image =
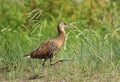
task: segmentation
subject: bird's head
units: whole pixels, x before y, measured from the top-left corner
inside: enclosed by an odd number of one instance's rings
[[[58,27],[63,28],[67,26],[68,25],[64,22],[58,22]]]
[[[58,22],[58,32],[61,33],[65,33],[64,28],[66,27],[71,28],[75,28],[76,30],[76,27],[70,24],[68,24],[64,22]]]
[[[58,22],[58,26],[59,28],[63,28],[64,30],[65,27],[77,29],[77,27],[75,26],[70,23],[70,24],[63,22]]]

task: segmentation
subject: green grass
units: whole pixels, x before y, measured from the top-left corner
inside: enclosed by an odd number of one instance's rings
[[[74,10],[72,15],[67,11],[73,7],[74,9],[73,3],[69,3],[69,5],[65,4],[62,6],[66,6],[67,9],[64,13],[69,13],[68,15],[66,14],[64,16],[62,12],[65,8],[61,6],[57,8],[61,10],[59,11],[52,11],[51,9],[50,13],[43,9],[35,8],[37,9],[27,8],[31,5],[28,5],[29,1],[18,3],[20,4],[14,5],[17,7],[12,7],[14,1],[10,2],[8,0],[8,6],[6,1],[0,1],[1,3],[5,3],[6,4],[1,4],[2,6],[0,14],[2,15],[0,18],[0,81],[15,82],[19,82],[23,81],[28,82],[28,78],[34,75],[34,74],[45,75],[45,77],[42,77],[37,79],[31,80],[34,82],[44,81],[51,82],[58,82],[60,81],[71,82],[119,82],[120,80],[120,44],[120,28],[119,23],[120,19],[119,14],[119,6],[117,2],[111,3],[110,1],[108,7],[105,7],[102,11],[101,7],[97,9],[104,14],[106,13],[110,16],[105,15],[101,16],[101,12],[99,15],[99,12],[94,13],[91,9],[84,4],[82,8],[77,4],[75,5],[77,5]],[[64,21],[72,24],[73,22],[77,29],[65,29],[67,33],[67,38],[65,43],[61,50],[53,59],[53,61],[55,61],[59,59],[70,59],[73,61],[66,61],[62,63],[57,64],[53,67],[49,66],[49,59],[46,63],[46,65],[44,71],[41,65],[42,64],[42,60],[32,59],[28,59],[24,58],[24,55],[30,52],[38,46],[38,45],[51,37],[53,37],[57,34],[57,30],[56,27],[59,19],[61,19]],[[77,9],[80,7],[80,11],[83,7],[83,9],[82,13],[79,13]],[[87,12],[91,13],[93,14],[89,16],[86,14],[86,10],[90,10]],[[39,5],[39,1],[35,0],[37,4],[38,7]],[[50,3],[55,5],[60,3],[55,2],[57,3]],[[41,0],[41,4],[45,3]],[[58,17],[57,17],[55,13],[58,13]],[[81,2],[81,4],[84,3],[88,3],[86,2]],[[54,7],[52,5],[50,9]],[[110,5],[114,6],[113,7],[109,6]],[[111,15],[111,11],[112,13],[114,15]],[[67,17],[71,16],[69,19]],[[41,6],[44,8],[44,5]],[[73,6],[68,7],[71,5]]]

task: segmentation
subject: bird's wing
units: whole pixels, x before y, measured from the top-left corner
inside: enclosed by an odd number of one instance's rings
[[[53,42],[49,41],[47,42],[46,42],[40,45],[37,49],[37,53],[41,54],[42,55],[47,54],[49,51],[50,53],[53,47],[54,47]]]
[[[43,43],[29,55],[34,58],[34,57],[37,58],[38,57],[39,58],[47,54],[53,54],[55,49],[55,45],[54,44],[52,41],[48,41],[44,43]]]

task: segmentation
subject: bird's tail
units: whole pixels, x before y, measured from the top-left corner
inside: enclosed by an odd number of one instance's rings
[[[31,58],[30,54],[26,54],[25,56],[24,54],[24,57],[29,58]]]

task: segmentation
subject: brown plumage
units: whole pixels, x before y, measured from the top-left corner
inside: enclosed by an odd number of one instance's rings
[[[66,32],[64,31],[64,27],[68,26],[67,25],[67,24],[63,22],[59,22],[57,27],[58,31],[57,37],[56,35],[54,38],[52,38],[49,40],[43,43],[33,51],[30,53],[24,56],[28,57],[26,58],[31,58],[44,59],[42,66],[44,66],[46,60],[49,59],[50,59],[50,65],[56,64],[57,63],[63,60],[56,61],[55,63],[52,63],[52,59],[55,54],[60,50],[65,41],[66,36]]]

